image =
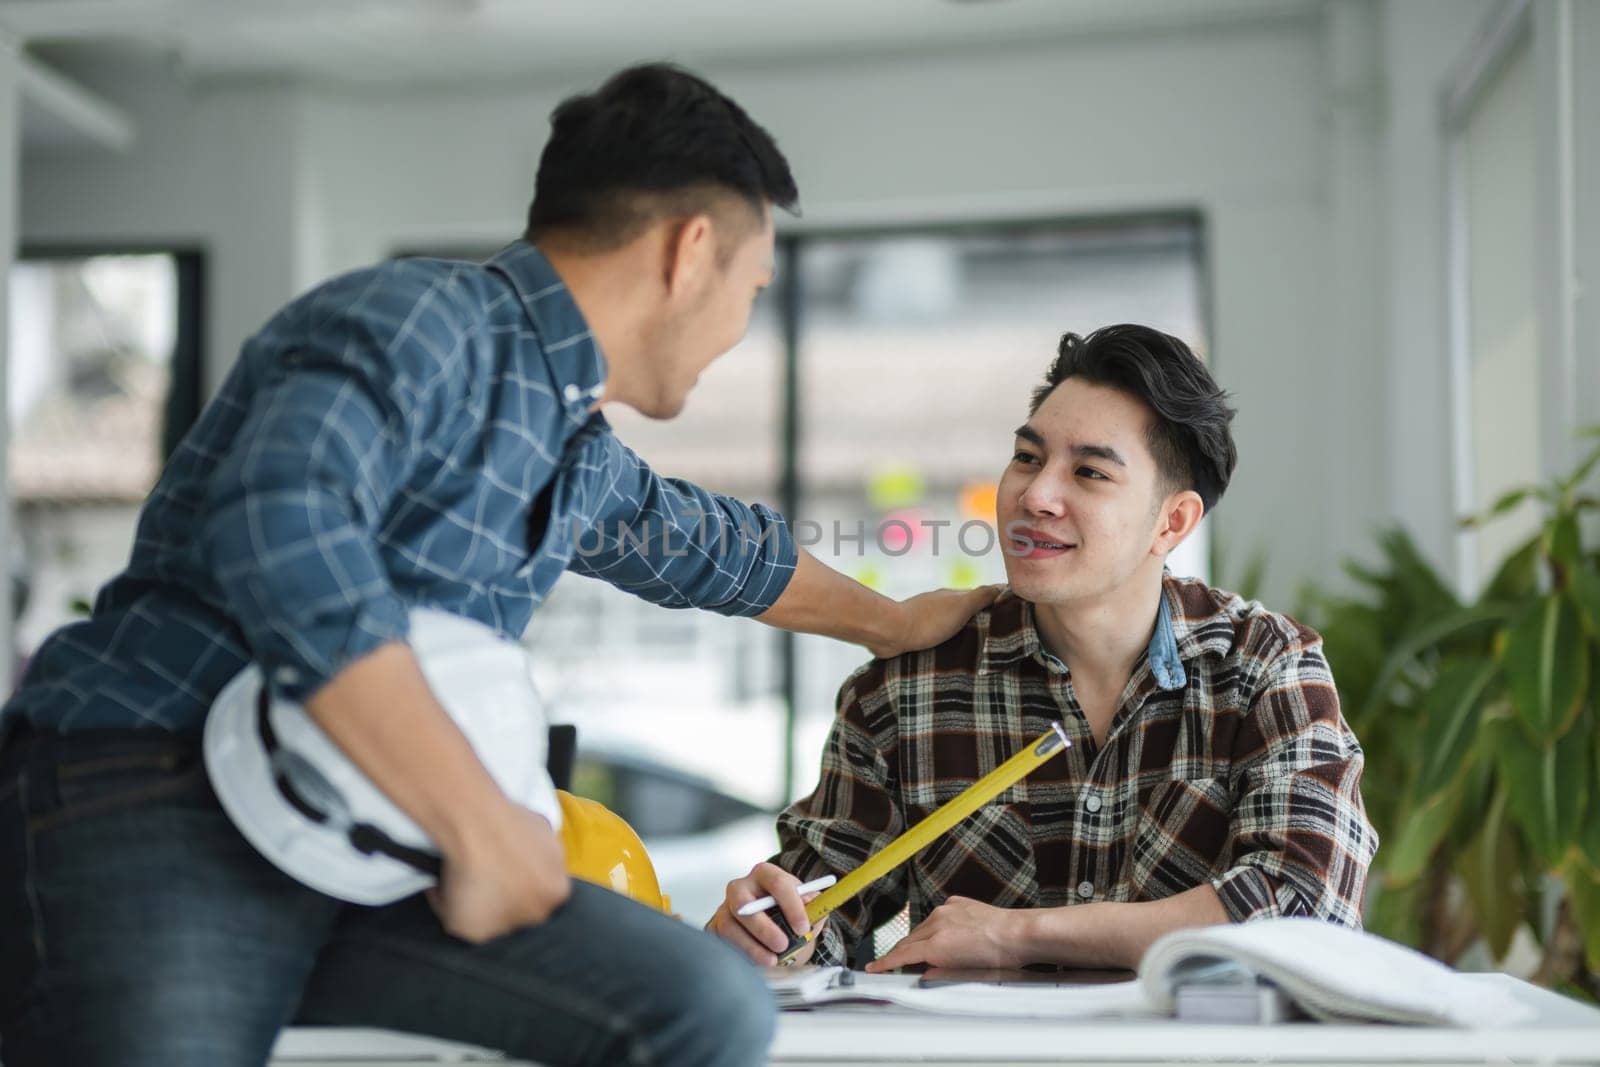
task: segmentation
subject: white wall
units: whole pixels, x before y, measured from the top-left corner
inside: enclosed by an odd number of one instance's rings
[[[1451,447],[1452,418],[1446,385],[1450,373],[1447,170],[1444,92],[1470,56],[1483,55],[1485,30],[1512,7],[1503,0],[1392,0],[1383,7],[1383,33],[1389,102],[1383,159],[1390,222],[1385,248],[1388,270],[1388,403],[1394,443],[1389,507],[1441,564],[1472,571],[1475,551],[1487,555],[1477,566],[1492,567],[1500,547],[1480,535],[1478,545],[1462,546],[1455,528],[1455,482],[1466,475]],[[1537,441],[1507,431],[1503,445],[1522,470],[1564,475],[1582,447],[1572,430],[1600,422],[1600,169],[1600,4],[1584,0],[1532,0],[1528,16],[1533,67],[1529,158],[1506,161],[1536,187],[1537,218],[1531,235],[1532,274],[1521,281],[1537,293],[1534,349],[1513,370],[1520,388],[1537,394]],[[1492,416],[1477,427],[1479,433],[1499,430]],[[1475,575],[1457,575],[1459,584],[1470,591]],[[1493,410],[1497,399],[1478,397],[1478,405]]]
[[[1438,560],[1449,559],[1449,442],[1444,413],[1443,182],[1437,103],[1440,79],[1470,38],[1489,0],[1337,0],[1320,16],[930,56],[854,57],[830,63],[705,70],[777,135],[795,165],[806,213],[798,227],[988,217],[1051,217],[1195,207],[1207,220],[1215,368],[1239,401],[1240,470],[1216,521],[1235,556],[1259,543],[1270,548],[1269,596],[1286,605],[1302,579],[1336,580],[1337,560],[1365,549],[1377,524],[1403,519]],[[25,240],[199,240],[212,252],[212,366],[227,366],[240,340],[296,289],[405,246],[511,238],[520,227],[548,111],[563,94],[592,86],[600,77],[472,92],[399,94],[269,86],[182,86],[159,71],[99,66],[73,72],[135,115],[141,139],[127,158],[54,157],[27,161],[22,189]],[[1040,337],[1041,365],[1052,339]]]
[[[1388,221],[1384,246],[1388,299],[1386,403],[1391,434],[1389,510],[1396,520],[1408,527],[1437,562],[1453,562],[1453,471],[1448,390],[1445,164],[1446,147],[1442,122],[1442,88],[1447,75],[1474,38],[1495,0],[1408,0],[1383,7],[1384,66],[1388,103],[1383,155]]]
[[[138,133],[134,148],[122,155],[86,150],[32,153],[23,161],[21,238],[24,244],[195,244],[207,251],[209,384],[213,388],[236,355],[240,341],[258,326],[294,291],[297,234],[291,224],[303,191],[296,187],[302,97],[294,88],[271,84],[197,87],[183,85],[161,66],[106,58],[71,71],[74,78],[135,116]]]
[[[1574,188],[1578,199],[1575,232],[1575,266],[1580,284],[1573,324],[1577,342],[1576,388],[1578,393],[1577,418],[1580,425],[1600,425],[1600,195],[1595,192],[1600,189],[1600,5],[1590,3],[1574,5],[1575,20],[1572,49],[1574,60],[1574,126],[1580,132],[1574,153]]]

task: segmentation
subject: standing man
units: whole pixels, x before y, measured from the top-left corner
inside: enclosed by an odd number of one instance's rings
[[[428,687],[406,640],[410,607],[441,607],[517,638],[562,571],[574,569],[666,606],[699,607],[862,643],[884,656],[943,641],[991,598],[986,591],[887,601],[797,551],[781,516],[656,474],[614,438],[598,407],[619,402],[661,419],[677,415],[702,369],[741,338],[756,294],[773,276],[773,207],[793,208],[798,192],[773,139],[715,87],[679,69],[655,64],[628,70],[555,110],[524,237],[483,265],[421,260],[392,262],[336,278],[292,302],[246,343],[236,368],[174,455],[143,509],[129,567],[100,593],[92,616],[50,637],[0,718],[0,949],[0,1057],[6,1065],[260,1065],[289,1020],[404,1029],[491,1047],[543,1063],[738,1064],[758,1061],[772,1032],[772,1006],[760,981],[726,946],[611,892],[568,880],[550,823],[504,797]],[[251,660],[431,837],[445,859],[438,893],[375,909],[343,905],[288,878],[250,848],[220,809],[200,764],[199,733],[217,691]]]

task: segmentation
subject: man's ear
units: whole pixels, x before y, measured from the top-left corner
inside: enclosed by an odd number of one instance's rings
[[[1185,540],[1194,530],[1204,516],[1204,504],[1198,493],[1192,490],[1183,490],[1169,496],[1161,505],[1152,546],[1152,554],[1164,557]]]
[[[705,212],[668,221],[663,253],[663,280],[669,297],[695,291],[705,283],[707,274],[714,269],[716,254],[716,238],[711,217]]]

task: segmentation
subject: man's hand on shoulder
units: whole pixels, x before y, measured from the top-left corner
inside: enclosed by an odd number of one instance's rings
[[[973,616],[991,605],[1004,589],[1004,585],[990,585],[968,590],[940,589],[919,594],[898,603],[895,608],[900,622],[897,629],[884,640],[871,643],[868,648],[877,658],[886,658],[939,645],[959,632]]]
[[[951,896],[881,958],[867,965],[866,971],[880,973],[916,963],[937,967],[960,967],[994,969],[1015,969],[1034,961],[1029,954],[1025,929],[1026,910],[998,908],[965,897]]]

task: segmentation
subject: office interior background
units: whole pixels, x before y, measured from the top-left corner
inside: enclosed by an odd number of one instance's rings
[[[7,258],[3,541],[12,582],[0,585],[0,653],[18,664],[126,561],[137,509],[174,440],[229,369],[243,340],[287,299],[330,275],[395,255],[483,256],[518,235],[551,107],[630,62],[670,57],[710,77],[778,137],[802,189],[803,218],[779,217],[779,268],[743,342],[708,372],[681,419],[663,424],[608,411],[620,436],[659,468],[815,522],[820,557],[891,595],[1000,579],[999,551],[961,526],[988,519],[1014,427],[1062,332],[1138,320],[1187,338],[1236,398],[1240,466],[1225,501],[1171,565],[1287,611],[1360,590],[1347,564],[1381,565],[1380,531],[1403,528],[1454,596],[1469,602],[1541,520],[1533,499],[1481,530],[1458,525],[1517,485],[1560,477],[1581,458],[1600,406],[1600,4],[1588,0],[766,0],[531,4],[505,0],[7,0],[0,9],[0,242]],[[772,810],[810,790],[838,684],[867,654],[825,639],[792,639],[750,622],[665,611],[575,576],[561,585],[527,633],[552,718],[579,724],[580,787],[634,819],[685,919],[703,922],[725,883],[773,850]],[[1368,797],[1408,786],[1368,774]]]

